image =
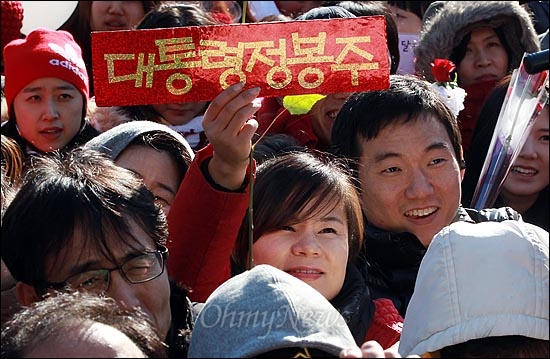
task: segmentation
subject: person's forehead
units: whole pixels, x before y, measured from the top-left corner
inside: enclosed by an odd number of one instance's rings
[[[427,116],[421,116],[406,122],[404,121],[395,121],[382,128],[375,137],[368,140],[361,141],[361,157],[372,156],[378,155],[371,151],[375,150],[380,151],[387,151],[399,149],[399,154],[406,146],[420,149],[425,152],[426,141],[428,138],[430,143],[444,143],[449,149],[453,148],[451,139],[445,125],[433,115]]]
[[[109,267],[113,266],[111,259],[106,256],[105,250],[118,262],[124,262],[126,258],[145,251],[152,251],[156,249],[156,245],[151,237],[133,220],[129,220],[131,234],[124,234],[121,230],[118,234],[111,231],[105,231],[106,245],[104,249],[99,238],[91,238],[91,234],[84,229],[78,228],[74,231],[73,235],[65,248],[49,257],[46,261],[46,271],[48,274],[47,278],[59,280],[66,279],[57,277],[69,276],[81,272],[87,268]]]
[[[43,341],[29,350],[24,356],[28,358],[61,357],[144,357],[146,356],[129,337],[116,328],[97,322],[87,320],[80,322],[80,328],[78,325],[58,328],[51,328],[59,331],[58,335],[54,335],[48,340]],[[65,336],[71,334],[72,341],[62,340]]]
[[[143,158],[152,159],[164,158],[171,163],[177,166],[177,162],[174,156],[169,151],[162,149],[158,149],[151,145],[144,143],[141,142],[137,143],[131,143],[119,154],[114,162],[118,164],[124,161],[133,160],[138,161],[135,163],[146,168],[147,161],[143,162]]]
[[[447,130],[444,124],[444,120],[437,118],[435,114],[429,113],[422,113],[412,118],[407,119],[408,114],[403,114],[399,116],[390,123],[380,129],[379,133],[375,138],[389,135],[398,130],[406,129],[414,134],[418,131],[424,131],[425,126],[446,134],[446,137],[450,139],[447,133]]]
[[[31,92],[39,90],[49,89],[60,90],[77,90],[75,86],[69,82],[58,78],[52,77],[44,77],[35,79],[27,84],[20,92],[21,93]]]

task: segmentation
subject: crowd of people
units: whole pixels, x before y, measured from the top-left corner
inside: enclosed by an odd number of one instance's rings
[[[548,4],[544,2],[370,1],[78,1],[70,18],[54,29],[39,24],[23,34],[24,7],[21,1],[2,1],[2,211],[1,215],[2,357],[346,357],[549,357],[549,145],[548,66],[539,70],[545,72],[540,97],[518,155],[502,179],[497,201],[486,208],[473,209],[471,203],[508,88],[525,54],[548,50]],[[91,33],[97,31],[143,30],[251,23],[346,19],[382,15],[385,24],[388,62],[388,88],[351,92],[345,86],[323,94],[304,114],[290,114],[281,97],[264,97],[259,87],[248,86],[244,81],[231,84],[209,101],[99,106],[95,98]],[[448,60],[454,84],[465,90],[464,108],[457,115],[436,87],[432,67],[436,59]]]

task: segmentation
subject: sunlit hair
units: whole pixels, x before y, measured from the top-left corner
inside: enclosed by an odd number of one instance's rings
[[[170,28],[207,25],[220,25],[211,15],[200,7],[188,4],[181,4],[176,2],[168,3],[163,3],[154,8],[150,11],[146,13],[142,20],[136,25],[136,29],[147,29]]]
[[[359,197],[350,177],[347,173],[346,163],[338,160],[326,153],[312,151],[308,152],[301,151],[284,154],[267,160],[258,166],[253,196],[253,242],[257,241],[262,235],[278,230],[282,227],[303,222],[317,215],[327,213],[339,205],[343,206],[345,212],[348,230],[349,253],[348,262],[352,262],[355,258],[363,241],[363,219]],[[234,262],[242,268],[247,268],[247,259],[249,251],[249,220],[248,215],[244,220],[239,233],[233,255]]]
[[[22,174],[23,170],[23,158],[22,154],[21,149],[15,140],[2,134],[1,137],[1,165],[5,170],[5,174],[8,180],[12,183],[18,183]]]
[[[390,85],[387,89],[354,93],[348,98],[340,110],[334,124],[331,137],[332,141],[331,152],[343,157],[357,161],[361,158],[362,143],[376,138],[380,132],[392,125],[408,123],[416,121],[426,121],[434,118],[443,125],[450,140],[458,164],[462,158],[461,137],[456,118],[437,91],[428,82],[410,75],[390,75]],[[353,175],[357,179],[357,163],[353,161],[350,165],[353,171]]]
[[[65,341],[67,335],[71,335],[71,339],[97,323],[111,326],[126,335],[147,357],[158,358],[167,356],[167,348],[158,336],[150,319],[147,314],[138,308],[126,308],[119,305],[114,299],[107,297],[101,297],[91,293],[81,292],[58,293],[58,294],[36,302],[16,313],[3,329],[1,336],[2,343],[1,352],[1,358],[20,358],[31,352],[35,348],[48,341]]]
[[[57,152],[45,157],[36,157],[34,162],[19,190],[6,210],[2,222],[2,257],[14,277],[18,280],[31,285],[40,290],[40,284],[46,281],[46,268],[64,262],[63,250],[70,246],[75,236],[82,237],[82,248],[92,248],[114,263],[113,246],[126,245],[137,251],[145,250],[133,233],[131,225],[135,222],[151,239],[151,250],[156,249],[154,245],[164,245],[168,235],[166,220],[164,213],[154,202],[153,194],[148,190],[141,179],[132,172],[116,165],[104,155],[90,149],[78,148],[65,154]]]
[[[1,135],[1,195],[1,210],[2,216],[9,203],[15,194],[23,173],[23,159],[21,150],[18,144],[12,139],[6,136]]]

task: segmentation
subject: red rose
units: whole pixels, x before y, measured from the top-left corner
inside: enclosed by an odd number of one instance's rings
[[[450,82],[451,80],[450,75],[456,68],[455,64],[452,61],[444,59],[435,59],[432,64],[432,73],[437,83],[438,82]]]

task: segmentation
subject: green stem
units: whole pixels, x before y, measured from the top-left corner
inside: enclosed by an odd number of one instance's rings
[[[255,146],[266,134],[270,129],[275,122],[284,114],[289,111],[285,108],[281,113],[276,116],[264,132],[260,136],[258,140],[252,145],[249,157],[249,192],[250,194],[248,212],[249,226],[248,231],[249,235],[248,246],[247,269],[251,269],[253,265],[253,249],[254,237],[253,232],[254,232],[253,209],[254,180],[254,172],[253,168],[254,162],[254,150]]]
[[[243,23],[243,25],[246,21],[247,6],[247,2],[249,1],[243,1],[242,16],[241,23]]]
[[[249,163],[249,192],[250,194],[248,211],[249,227],[249,239],[247,263],[247,269],[251,269],[253,265],[253,246],[254,240],[253,234],[254,230],[253,213],[253,205],[254,175],[253,170],[254,158],[253,153],[254,155],[254,147],[253,145],[250,152]]]

